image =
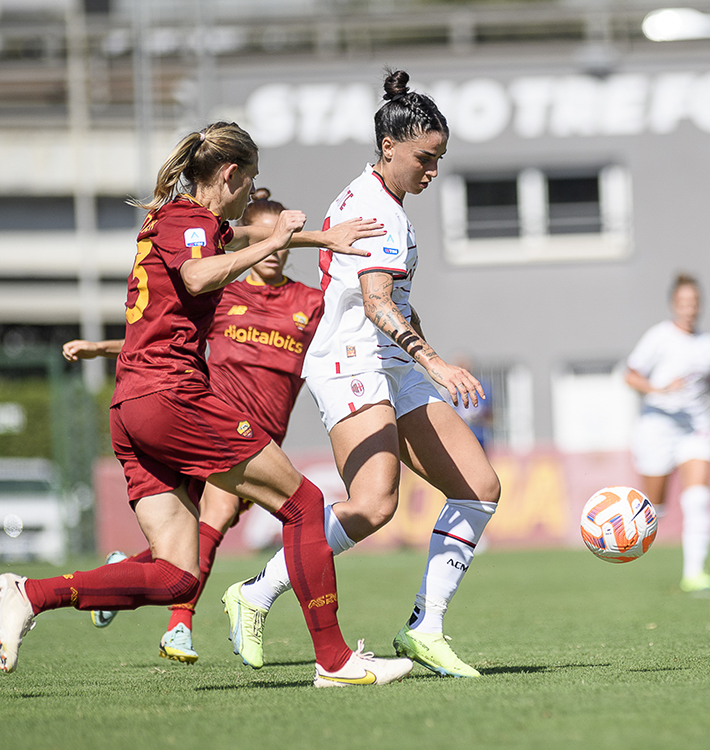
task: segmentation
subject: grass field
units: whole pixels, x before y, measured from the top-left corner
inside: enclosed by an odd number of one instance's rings
[[[21,648],[18,673],[0,676],[0,744],[3,750],[197,748],[317,749],[384,748],[496,748],[580,748],[704,748],[710,746],[710,598],[690,597],[679,592],[680,551],[672,548],[653,548],[641,561],[617,566],[598,561],[584,550],[484,554],[476,559],[445,621],[459,655],[479,667],[481,680],[442,679],[417,666],[404,682],[382,687],[322,690],[312,688],[313,657],[309,638],[293,594],[281,598],[266,624],[266,666],[256,673],[233,657],[219,598],[227,585],[258,570],[263,559],[217,561],[195,622],[195,644],[201,659],[191,667],[158,659],[158,642],[167,622],[166,611],[153,608],[120,615],[107,631],[95,630],[87,614],[69,610],[43,614]],[[377,655],[391,655],[391,639],[408,616],[424,562],[423,553],[404,552],[389,556],[346,555],[337,559],[343,631],[352,646],[360,636]],[[14,565],[24,575],[55,575],[56,568]],[[87,567],[95,561],[83,561],[74,567]]]

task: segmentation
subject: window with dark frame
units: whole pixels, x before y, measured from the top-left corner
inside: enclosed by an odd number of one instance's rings
[[[556,171],[540,170],[542,190],[536,202],[545,232],[550,235],[571,234],[593,234],[602,232],[600,169],[593,169],[588,171],[568,173]],[[470,176],[466,178],[467,237],[472,240],[481,239],[519,237],[526,234],[525,223],[521,218],[521,186],[518,174],[491,176]]]

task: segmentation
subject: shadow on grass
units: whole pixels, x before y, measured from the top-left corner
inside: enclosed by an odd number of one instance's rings
[[[24,693],[12,692],[5,695],[3,695],[3,700],[10,699],[30,699],[47,698],[51,696],[47,693],[42,692],[28,693]]]
[[[483,675],[510,674],[520,674],[550,672],[575,668],[584,668],[607,667],[612,665],[609,663],[603,663],[585,664],[576,663],[572,664],[568,664],[548,666],[508,666],[484,668],[483,667],[478,670]]]
[[[196,692],[205,691],[225,691],[238,690],[240,691],[258,689],[277,689],[299,687],[307,687],[312,685],[312,681],[307,680],[305,681],[273,682],[252,682],[243,684],[202,686],[194,688]]]
[[[687,670],[690,668],[686,666],[675,666],[671,667],[665,667],[645,668],[629,669],[625,671],[635,673],[644,673],[667,672],[671,672],[676,671]]]

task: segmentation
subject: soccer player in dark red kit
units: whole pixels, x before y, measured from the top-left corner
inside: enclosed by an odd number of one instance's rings
[[[208,339],[209,349],[208,361],[211,389],[223,399],[240,408],[280,446],[284,440],[291,412],[303,384],[300,375],[306,351],[322,314],[323,304],[322,292],[286,277],[283,272],[290,251],[285,247],[251,267],[247,279],[235,281],[225,287]],[[179,662],[194,663],[199,658],[192,641],[192,622],[196,606],[211,570],[217,550],[226,532],[238,522],[240,513],[252,504],[207,483],[200,502],[200,588],[191,602],[171,605],[172,612],[167,631],[160,641],[160,655]],[[263,187],[255,191],[240,220],[240,226],[258,226],[272,230],[284,206],[270,199],[270,192]],[[115,358],[123,346],[123,340],[93,342],[74,339],[63,346],[63,354],[68,361],[105,356]],[[92,611],[92,620],[97,627],[107,627],[118,613],[114,611]],[[128,558],[116,550],[106,560],[117,563]],[[148,550],[134,557],[152,559]],[[244,637],[244,632],[235,634],[236,640]]]
[[[199,587],[198,504],[205,480],[225,491],[256,502],[283,522],[283,538],[291,577],[314,644],[316,659],[315,686],[387,683],[401,678],[412,669],[409,659],[384,660],[347,648],[337,621],[337,591],[332,552],[325,539],[322,493],[296,471],[280,448],[246,415],[211,392],[205,355],[207,337],[223,288],[248,268],[289,244],[306,222],[301,211],[282,211],[271,234],[236,253],[224,254],[230,244],[236,248],[260,235],[242,231],[236,235],[228,222],[239,218],[247,205],[258,170],[258,150],[249,135],[234,123],[217,123],[183,138],[160,170],[152,201],[140,205],[149,212],[140,232],[135,263],[129,279],[126,341],[117,361],[116,386],[111,408],[112,443],[127,478],[129,499],[150,546],[151,560],[129,561],[47,579],[27,579],[7,572],[0,577],[0,671],[15,671],[20,643],[40,612],[70,606],[83,610],[133,609],[147,604],[162,605],[191,601]],[[300,240],[311,245],[313,235]]]

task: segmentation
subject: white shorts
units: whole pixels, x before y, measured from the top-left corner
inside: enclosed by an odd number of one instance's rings
[[[665,476],[671,473],[674,469],[690,460],[698,459],[710,462],[710,433],[705,430],[694,429],[689,421],[675,418],[671,415],[654,411],[640,415],[632,444],[632,451],[636,470],[643,476]]]
[[[397,419],[421,406],[444,400],[433,385],[422,372],[416,369],[412,363],[400,366],[355,374],[323,377],[306,377],[306,383],[320,411],[321,418],[328,432],[340,421],[364,406],[387,400],[393,405]]]

